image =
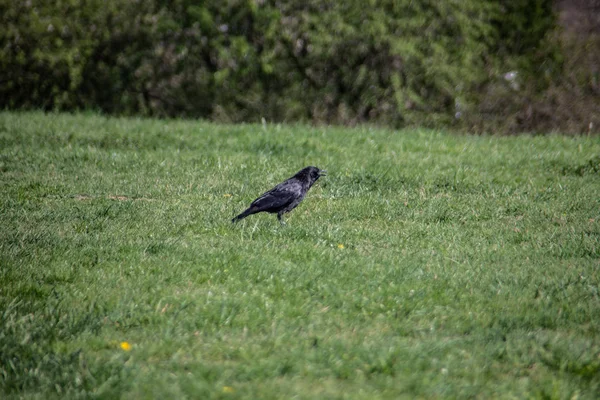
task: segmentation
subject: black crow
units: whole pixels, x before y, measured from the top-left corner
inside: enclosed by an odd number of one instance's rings
[[[301,202],[312,185],[318,180],[320,176],[324,176],[327,172],[316,167],[309,166],[296,173],[294,176],[279,184],[253,201],[248,209],[232,219],[232,222],[236,222],[250,215],[261,212],[276,213],[278,220],[282,223],[282,215],[291,211]]]

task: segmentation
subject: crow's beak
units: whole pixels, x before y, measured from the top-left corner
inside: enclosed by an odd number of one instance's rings
[[[325,176],[327,175],[327,171],[325,170],[320,170],[319,172],[319,176]]]

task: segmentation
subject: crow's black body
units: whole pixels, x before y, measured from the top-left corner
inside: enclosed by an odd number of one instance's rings
[[[310,166],[299,171],[296,175],[281,183],[262,195],[251,203],[250,207],[231,220],[235,222],[253,214],[261,212],[276,213],[279,221],[282,222],[282,215],[291,211],[301,202],[312,185],[317,181],[319,177],[325,175],[326,171],[321,170],[315,167]]]

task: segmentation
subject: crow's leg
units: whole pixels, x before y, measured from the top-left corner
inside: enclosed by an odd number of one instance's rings
[[[287,224],[283,221],[282,216],[283,213],[282,212],[278,212],[277,215],[277,217],[281,225],[285,225]]]

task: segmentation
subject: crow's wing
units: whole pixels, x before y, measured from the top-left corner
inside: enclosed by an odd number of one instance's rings
[[[300,182],[294,181],[287,181],[278,185],[252,202],[251,207],[255,207],[262,210],[280,209],[290,204],[302,194],[302,186]]]

